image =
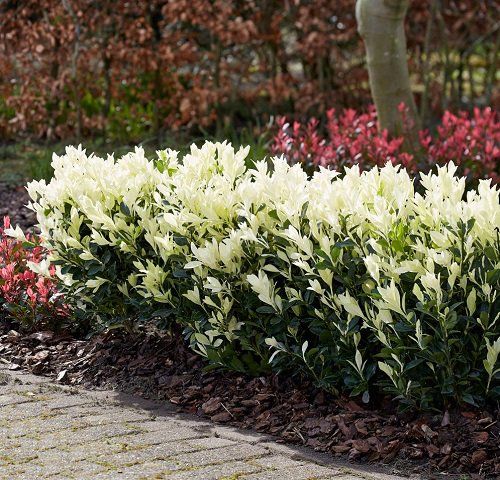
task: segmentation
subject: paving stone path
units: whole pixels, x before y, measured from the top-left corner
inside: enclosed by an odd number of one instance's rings
[[[91,480],[112,479],[120,480],[137,479],[201,480],[263,480],[280,479],[287,480],[318,479],[347,480],[402,480],[402,478],[375,471],[365,471],[336,463],[328,456],[319,456],[310,450],[283,446],[273,442],[268,436],[216,425],[192,416],[176,413],[174,408],[116,392],[88,391],[61,386],[41,377],[10,371],[0,363],[0,480],[66,479]]]

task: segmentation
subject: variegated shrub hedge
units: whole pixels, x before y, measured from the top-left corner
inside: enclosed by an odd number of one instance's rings
[[[408,406],[439,407],[462,403],[479,404],[499,398],[500,310],[500,210],[498,189],[484,179],[476,190],[465,192],[465,179],[456,177],[453,163],[421,178],[417,187],[406,171],[390,165],[361,173],[356,166],[339,173],[324,168],[308,179],[300,165],[289,166],[282,157],[251,163],[246,148],[235,152],[230,145],[206,143],[178,161],[177,151],[161,150],[155,160],[147,160],[140,148],[119,159],[89,156],[80,148],[68,148],[64,157],[53,156],[54,176],[50,183],[32,182],[28,187],[46,245],[66,290],[78,296],[80,304],[98,322],[129,322],[153,315],[164,315],[181,324],[192,348],[213,363],[253,374],[269,371],[304,373],[325,389],[359,395],[365,401],[384,391]]]

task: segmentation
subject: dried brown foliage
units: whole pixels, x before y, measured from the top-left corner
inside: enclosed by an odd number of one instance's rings
[[[129,138],[158,133],[164,129],[225,127],[265,120],[272,114],[318,114],[330,107],[357,107],[370,101],[362,42],[357,34],[354,12],[355,0],[330,1],[326,0],[161,0],[124,2],[80,0],[8,0],[0,4],[0,134],[4,139],[31,136],[50,139],[77,136],[126,134]],[[498,52],[498,27],[495,23],[496,2],[489,0],[426,0],[413,2],[408,16],[407,31],[415,91],[422,100],[426,116],[454,106],[495,103],[495,59]]]

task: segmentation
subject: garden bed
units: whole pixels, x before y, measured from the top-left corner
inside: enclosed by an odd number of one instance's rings
[[[153,399],[166,400],[178,405],[179,411],[192,413],[219,422],[275,435],[278,442],[301,444],[354,461],[390,463],[395,472],[432,474],[442,470],[451,473],[469,472],[475,475],[471,478],[493,478],[500,473],[499,446],[500,427],[498,411],[470,410],[420,415],[413,411],[399,415],[389,401],[369,408],[349,398],[335,399],[306,382],[274,376],[254,378],[234,373],[203,370],[207,363],[187,348],[180,334],[168,334],[149,329],[130,334],[118,331],[97,335],[87,341],[46,331],[23,336],[3,322],[0,340],[0,357],[12,370],[26,369],[34,373],[51,376],[61,383],[89,388],[111,388]]]
[[[13,225],[20,225],[24,231],[28,230],[33,227],[35,220],[35,214],[30,210],[26,206],[30,200],[25,187],[23,186],[11,186],[5,183],[0,182],[0,224],[2,218],[8,215],[11,219]]]

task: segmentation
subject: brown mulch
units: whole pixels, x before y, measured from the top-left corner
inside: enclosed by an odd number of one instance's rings
[[[112,388],[154,399],[167,400],[177,405],[180,411],[192,413],[219,422],[274,435],[279,442],[307,445],[317,450],[357,461],[389,463],[396,473],[421,472],[431,476],[436,472],[471,473],[473,478],[497,478],[500,473],[500,412],[475,410],[434,414],[396,414],[391,404],[369,409],[351,398],[336,399],[305,382],[272,376],[254,378],[234,373],[204,370],[206,363],[186,347],[180,334],[168,334],[150,330],[128,334],[118,331],[98,335],[89,340],[80,340],[50,332],[39,332],[29,335],[20,335],[5,324],[0,328],[0,361],[10,362],[10,369],[27,369],[33,373],[52,376],[59,382],[76,386]]]
[[[25,206],[29,203],[29,197],[24,186],[13,186],[0,182],[0,223],[3,227],[3,217],[8,215],[10,217],[12,226],[20,225],[24,231],[30,230],[35,222],[35,214]]]

